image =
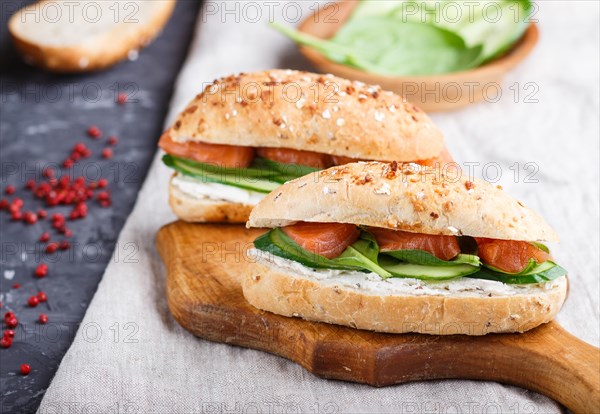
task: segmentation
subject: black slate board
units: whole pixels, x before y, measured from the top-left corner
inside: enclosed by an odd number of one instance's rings
[[[91,202],[87,219],[68,223],[75,233],[71,240],[74,247],[55,260],[45,255],[36,241],[43,231],[50,229],[50,222],[46,220],[32,226],[11,222],[7,212],[0,212],[0,292],[2,296],[2,316],[8,309],[16,312],[20,322],[12,348],[0,350],[0,413],[35,412],[61,360],[72,341],[82,318],[114,249],[117,237],[133,205],[156,148],[155,144],[161,132],[176,75],[185,57],[200,4],[194,0],[180,0],[168,25],[155,42],[140,52],[137,60],[123,62],[103,72],[81,75],[55,75],[24,65],[12,47],[6,27],[10,15],[28,1],[2,0],[0,42],[0,198],[5,198],[4,189],[10,184],[15,186],[26,207],[42,207],[42,202],[23,189],[28,174],[40,174],[43,167],[62,162],[76,142],[83,142],[95,152],[90,159],[98,171],[109,180],[113,196],[113,207],[104,209]],[[117,135],[120,141],[114,149],[115,157],[110,160],[102,160],[100,154],[108,135]],[[40,290],[46,291],[49,301],[35,308],[27,307],[27,298]],[[50,266],[49,276],[39,280],[32,276],[36,263],[42,257]],[[104,139],[95,141],[86,136],[86,128],[95,124],[104,131]],[[130,102],[122,106],[115,103],[115,86],[129,94]],[[21,363],[30,363],[32,370],[27,377],[17,373]],[[41,312],[48,314],[50,321],[46,326],[35,322]],[[90,178],[97,173],[81,168],[75,168],[76,174],[84,173]],[[70,207],[47,209],[51,212],[69,212]],[[4,275],[14,270],[14,277],[9,281]],[[102,327],[104,334],[111,334],[110,327]],[[16,282],[22,285],[18,290],[10,287]],[[135,260],[135,246],[129,250]],[[97,91],[102,91],[99,100],[95,96]]]

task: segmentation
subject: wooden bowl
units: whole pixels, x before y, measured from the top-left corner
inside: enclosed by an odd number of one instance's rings
[[[331,73],[341,77],[379,85],[383,88],[398,93],[428,112],[454,110],[482,100],[495,101],[499,98],[501,91],[501,81],[504,75],[524,59],[533,49],[539,39],[539,32],[536,24],[531,24],[517,43],[504,55],[480,67],[464,71],[439,75],[417,76],[388,76],[371,73],[334,62],[328,59],[319,52],[306,46],[301,46],[300,51],[322,73]],[[325,5],[302,22],[298,29],[302,32],[324,39],[331,38],[349,17],[357,1],[349,1]]]

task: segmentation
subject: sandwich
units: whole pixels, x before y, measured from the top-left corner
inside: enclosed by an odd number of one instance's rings
[[[379,87],[334,77],[290,70],[271,70],[261,72],[231,76],[216,80],[195,97],[162,136],[158,145],[167,153],[163,162],[176,171],[169,184],[170,204],[177,217],[187,221],[245,223],[253,206],[271,191],[286,181],[332,166],[360,160],[415,162],[426,164],[445,163],[453,161],[445,148],[442,134],[423,111],[391,92],[384,91]]]
[[[553,319],[562,306],[567,293],[566,270],[555,262],[544,242],[558,240],[556,233],[540,216],[496,186],[483,181],[447,174],[437,169],[411,164],[365,162],[333,167],[286,183],[258,203],[251,213],[247,226],[270,229],[255,240],[248,253],[251,263],[242,283],[243,293],[248,302],[256,308],[282,315],[388,333],[462,334],[479,335],[495,332],[523,332]]]

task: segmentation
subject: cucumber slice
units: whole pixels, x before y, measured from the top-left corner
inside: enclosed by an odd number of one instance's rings
[[[557,265],[551,261],[547,261],[537,265],[530,270],[524,273],[519,274],[524,276],[527,275],[537,274],[545,272],[553,268]]]
[[[211,182],[225,184],[244,189],[265,193],[269,193],[280,186],[279,182],[259,177],[244,176],[242,173],[230,174],[211,172],[199,166],[203,164],[191,162],[185,162],[175,157],[166,156],[162,158],[166,164],[182,174],[193,177],[202,182]]]
[[[264,169],[265,170],[272,171],[277,174],[269,178],[272,180],[283,184],[284,183],[317,171],[320,169],[296,164],[285,164],[262,158],[256,158],[253,163],[253,166]]]
[[[256,166],[256,168],[227,168],[212,164],[202,163],[182,158],[172,156],[167,154],[168,155],[163,156],[163,162],[168,166],[174,168],[175,165],[180,168],[185,169],[191,174],[195,173],[200,175],[206,172],[217,174],[234,175],[252,178],[255,177],[271,177],[277,175],[279,172],[273,169],[261,168],[261,166]]]
[[[474,266],[467,264],[463,264],[452,266],[433,266],[419,265],[407,263],[400,263],[382,259],[380,262],[381,267],[392,274],[395,277],[414,278],[424,280],[441,280],[452,279],[469,275],[479,271],[479,267]]]
[[[519,273],[509,273],[489,265],[483,265],[488,269],[493,272],[505,275],[514,277],[519,276],[525,276],[535,274],[542,273],[557,265],[551,261],[547,261],[540,264],[537,263],[534,259],[530,259],[527,266]]]
[[[478,256],[466,254],[459,254],[455,259],[448,261],[442,260],[427,251],[421,250],[399,250],[393,251],[382,252],[382,254],[388,255],[407,263],[428,266],[454,266],[462,264],[467,264],[479,267],[481,263]]]
[[[213,174],[207,172],[201,177],[194,176],[210,182],[220,183],[244,189],[265,193],[270,193],[281,185],[281,183],[265,179],[244,177],[240,177],[236,175],[229,175]]]
[[[549,260],[539,265],[536,269],[538,273],[519,275],[513,275],[504,273],[496,272],[488,268],[483,267],[476,273],[467,276],[467,277],[497,281],[507,284],[536,284],[551,281],[567,274],[567,270]]]

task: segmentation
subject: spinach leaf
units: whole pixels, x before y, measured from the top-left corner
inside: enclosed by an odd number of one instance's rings
[[[257,238],[254,242],[254,246],[258,249],[286,259],[293,260],[313,269],[327,268],[343,270],[360,270],[360,267],[336,262],[316,253],[310,252],[299,245],[279,228],[275,228]]]
[[[376,73],[387,75],[427,75],[461,71],[475,66],[481,52],[481,46],[468,47],[459,35],[447,30],[427,23],[411,22],[401,22],[391,17],[370,17],[350,21],[341,28],[331,40],[324,40],[274,23],[275,28],[296,42],[316,49],[333,61]]]
[[[477,2],[459,1],[438,1],[434,2],[407,0],[382,1],[378,0],[362,0],[354,10],[349,21],[351,22],[372,17],[383,16],[394,19],[400,23],[413,22],[426,23],[440,27],[455,33],[463,38],[467,46],[472,47],[481,45],[482,49],[477,64],[482,64],[500,55],[510,49],[513,45],[523,34],[529,23],[529,17],[533,9],[532,1],[526,0],[506,0]]]
[[[330,260],[333,262],[345,265],[356,266],[374,272],[384,279],[391,277],[393,275],[378,265],[379,248],[373,236],[369,232],[362,231],[359,239],[345,250],[340,256]]]

